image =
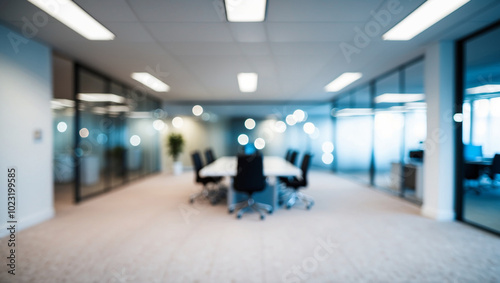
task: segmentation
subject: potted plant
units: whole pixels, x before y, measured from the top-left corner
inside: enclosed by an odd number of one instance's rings
[[[173,169],[174,175],[178,175],[182,173],[182,162],[178,160],[179,156],[183,149],[184,145],[184,140],[182,135],[177,133],[171,133],[167,138],[167,146],[169,155],[171,155],[174,161],[174,164]]]

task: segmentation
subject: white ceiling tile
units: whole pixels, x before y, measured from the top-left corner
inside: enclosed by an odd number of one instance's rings
[[[122,21],[132,22],[137,21],[137,18],[125,0],[73,0],[88,13],[97,20],[102,23],[109,22],[124,22]]]
[[[41,13],[46,16],[49,21],[58,21],[53,18],[49,16],[34,5],[26,1],[5,0],[0,3],[0,19],[7,22],[14,21],[21,21],[24,19],[29,22],[33,22],[34,18],[39,16],[40,12]],[[40,17],[40,21],[44,20]]]
[[[176,56],[190,55],[199,56],[222,55],[241,55],[242,53],[237,43],[231,42],[201,42],[196,44],[181,42],[174,42],[170,43],[162,43],[166,48]]]
[[[220,1],[214,0],[171,0],[167,1],[161,0],[129,0],[130,5],[141,21],[146,22],[226,22],[223,6],[220,5]]]
[[[267,25],[269,41],[272,42],[337,42],[350,41],[354,37],[355,33],[354,29],[358,23],[351,23],[268,23]]]
[[[492,22],[498,20],[498,16],[500,13],[500,1],[492,1],[492,2],[488,8],[484,13],[479,13],[471,19],[471,21],[488,22]]]
[[[229,70],[236,72],[247,72],[252,71],[248,62],[244,57],[240,56],[231,56],[221,55],[219,56],[177,56],[181,62],[194,69],[199,69],[203,71],[214,72]]]
[[[161,42],[193,42],[197,43],[202,42],[230,42],[234,41],[227,25],[222,23],[143,23],[146,27],[157,40]]]
[[[253,71],[247,62],[240,56],[178,56],[179,60],[185,65],[188,66],[188,70],[205,86],[209,89],[208,94],[216,94],[238,91],[238,88],[236,80],[237,73]]]
[[[46,42],[50,42],[59,48],[63,48],[59,44],[63,43],[67,43],[67,47],[73,44],[84,44],[88,43],[92,44],[92,40],[91,42],[65,25],[57,21],[50,21],[43,25],[39,27],[33,26],[28,27],[25,21],[10,21],[9,24],[19,28],[18,32],[22,34],[28,38],[33,38],[42,39]]]
[[[358,0],[354,1],[350,0],[309,0],[305,1],[301,0],[274,0],[268,2],[267,21],[272,22],[337,22],[366,21],[370,16],[370,11],[375,10],[385,0]]]
[[[229,26],[236,41],[241,42],[266,42],[267,40],[265,25],[262,23],[229,23]]]
[[[268,43],[238,43],[242,52],[242,54],[249,56],[256,55],[261,55],[259,56],[265,55],[269,55],[271,54],[271,50]]]
[[[293,56],[274,56],[279,70],[279,77],[285,91],[287,92],[294,93],[298,91],[308,83],[321,69],[327,63],[322,56],[315,56],[305,55],[301,56],[295,55]]]
[[[115,40],[122,42],[154,42],[154,39],[144,27],[141,23],[133,22],[108,22],[104,25],[116,36]]]
[[[287,43],[277,42],[270,43],[271,49],[273,54],[278,55],[321,55],[325,56],[325,60],[330,57],[334,54],[338,52],[339,48],[339,43],[321,42],[291,42]]]
[[[277,65],[275,64],[274,59],[272,56],[267,56],[255,55],[253,56],[249,56],[247,57],[252,69],[253,70],[261,76],[272,77],[276,78]]]

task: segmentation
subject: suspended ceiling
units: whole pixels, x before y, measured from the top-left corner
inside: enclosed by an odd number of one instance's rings
[[[418,7],[424,0],[400,0],[401,12],[392,15],[389,24],[372,37],[366,46],[358,49],[359,53],[346,56],[340,49],[341,44],[353,45],[357,29],[363,29],[374,21],[373,12],[387,10],[388,3],[395,0],[268,0],[266,21],[262,23],[227,23],[221,0],[75,0],[79,5],[116,35],[116,39],[112,41],[89,41],[49,16],[49,22],[36,28],[34,35],[35,40],[46,43],[59,53],[132,86],[138,84],[130,78],[131,72],[152,71],[172,88],[168,93],[152,93],[165,101],[182,102],[295,101],[328,101],[336,94],[323,91],[324,86],[344,72],[359,71],[364,74],[363,78],[351,87],[359,85],[396,66],[423,54],[426,45],[439,40],[453,40],[468,34],[495,21],[500,18],[500,1],[490,0],[473,0],[457,11],[410,41],[403,42],[383,41],[381,35]],[[12,0],[0,0],[0,21],[21,32],[40,10],[26,1]],[[235,74],[240,72],[255,72],[259,74],[258,90],[254,93],[244,94],[239,91]]]

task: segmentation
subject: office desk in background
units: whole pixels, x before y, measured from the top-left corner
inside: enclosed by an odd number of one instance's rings
[[[479,179],[482,175],[487,175],[490,167],[491,167],[493,159],[491,158],[474,158],[476,159],[469,160],[465,160],[464,167],[464,178],[470,180],[475,180]]]
[[[263,159],[263,166],[264,174],[267,178],[267,186],[265,190],[254,194],[255,200],[259,202],[269,204],[276,210],[278,203],[278,185],[276,176],[300,176],[302,172],[300,168],[297,167],[280,157],[270,156],[265,156]],[[235,177],[237,169],[237,157],[233,156],[226,156],[217,159],[212,163],[204,167],[200,172],[200,176],[205,177],[223,176],[225,177]],[[231,179],[231,184],[228,190],[227,203],[229,205],[245,199],[245,194],[236,192],[233,188],[232,182],[234,181]]]
[[[392,162],[391,165],[391,189],[400,194],[404,192],[407,189],[415,191],[415,195],[417,199],[422,200],[423,196],[423,162],[413,162],[404,164],[403,169],[400,162]],[[402,187],[403,184],[404,190]]]

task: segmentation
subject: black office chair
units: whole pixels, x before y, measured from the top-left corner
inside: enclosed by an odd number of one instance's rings
[[[212,149],[210,148],[205,151],[205,158],[207,165],[210,164],[215,161],[215,157]]]
[[[286,187],[284,187],[285,182],[289,179],[293,177],[290,176],[277,176],[280,185],[278,188],[278,195],[279,203],[281,206],[283,197],[287,192]],[[295,161],[298,154],[298,151],[296,151],[292,149],[288,149],[286,154],[285,156],[285,160],[295,165]]]
[[[472,191],[476,193],[478,196],[481,192],[481,189],[479,185],[480,171],[479,167],[474,164],[466,163],[465,162],[463,171],[464,175],[464,189],[467,191]]]
[[[288,149],[286,154],[285,156],[285,160],[295,165],[296,158],[298,154],[298,152],[294,150],[290,149]],[[290,177],[284,176],[278,176],[279,181],[282,183],[283,183]]]
[[[272,206],[265,204],[255,202],[252,196],[255,192],[263,191],[266,187],[266,178],[263,172],[263,160],[262,155],[258,154],[253,155],[242,155],[238,156],[237,171],[233,184],[234,190],[248,194],[248,199],[242,202],[230,205],[228,211],[231,213],[238,209],[237,217],[238,219],[242,217],[243,213],[253,210],[259,213],[262,220],[266,219],[263,210],[270,214],[273,212]]]
[[[289,188],[288,192],[282,196],[281,203],[286,203],[286,208],[289,209],[299,201],[303,202],[306,206],[307,209],[309,209],[314,205],[314,201],[311,197],[304,194],[299,191],[299,189],[308,185],[307,177],[309,166],[310,168],[310,163],[312,156],[311,154],[304,154],[301,166],[302,176],[298,178],[296,177],[291,178],[285,180],[285,184],[287,188]]]
[[[195,172],[195,183],[202,183],[203,187],[201,191],[190,196],[190,203],[193,203],[196,199],[201,198],[209,199],[213,205],[217,203],[221,198],[220,194],[218,191],[217,186],[222,179],[221,177],[201,177],[199,173],[203,166],[200,154],[197,150],[191,154]],[[209,188],[209,185],[212,185],[212,188]]]
[[[285,160],[289,161],[292,153],[293,151],[292,149],[288,149],[285,156]]]
[[[500,174],[500,154],[495,154],[494,158],[493,159],[491,167],[489,169],[489,176],[492,182],[493,187],[498,187],[496,174],[497,175]]]
[[[286,160],[288,161],[294,165],[295,165],[298,154],[298,151],[292,150],[291,154],[290,154],[289,159]]]

